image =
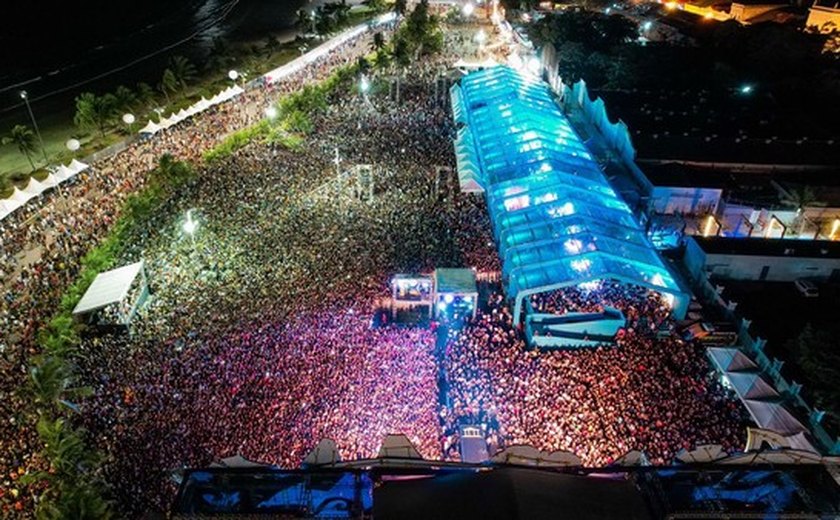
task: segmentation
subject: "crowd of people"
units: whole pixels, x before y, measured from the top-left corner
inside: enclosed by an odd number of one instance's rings
[[[236,453],[256,461],[296,468],[322,437],[334,439],[342,458],[375,457],[386,434],[404,433],[425,457],[439,459],[441,451],[435,336],[425,328],[373,324],[395,273],[428,273],[437,266],[493,268],[495,256],[488,217],[480,198],[459,194],[454,183],[451,130],[445,99],[432,97],[435,62],[418,66],[403,80],[399,102],[388,96],[387,81],[374,79],[370,105],[349,88],[332,97],[327,111],[313,119],[316,129],[300,151],[258,141],[199,170],[198,180],[172,202],[168,211],[131,240],[123,264],[145,258],[152,293],[148,303],[139,313],[129,338],[109,336],[83,343],[82,379],[95,390],[85,407],[84,423],[94,443],[114,457],[104,467],[122,506],[132,512],[166,507],[175,492],[169,474],[180,467],[205,465]],[[198,227],[191,237],[184,234],[180,225],[188,208]],[[370,166],[372,190],[357,190],[362,166]]]
[[[181,160],[200,163],[204,152],[212,148],[231,132],[248,126],[263,117],[266,106],[273,100],[307,82],[324,79],[338,67],[352,63],[370,48],[371,32],[344,43],[340,47],[273,85],[250,88],[243,94],[147,139],[132,142],[121,152],[90,163],[91,167],[57,190],[46,193],[0,221],[0,272],[3,282],[3,295],[0,299],[0,447],[0,478],[4,482],[0,492],[0,507],[4,511],[32,512],[32,497],[16,482],[22,475],[45,468],[38,456],[38,442],[28,410],[28,396],[23,392],[28,375],[27,369],[34,355],[38,354],[37,333],[55,312],[65,290],[74,280],[80,268],[82,256],[111,229],[127,196],[145,186],[147,172],[154,168],[159,157],[168,153]]]
[[[260,462],[295,468],[323,437],[334,439],[342,459],[374,457],[385,434],[404,433],[424,457],[457,459],[457,425],[480,424],[493,449],[520,443],[575,452],[588,464],[607,463],[630,449],[642,449],[656,462],[667,462],[678,449],[707,441],[742,446],[743,418],[738,407],[712,377],[699,349],[672,337],[657,339],[653,332],[667,325],[667,307],[655,295],[606,284],[597,291],[569,290],[534,299],[531,305],[546,312],[596,309],[605,304],[622,309],[630,323],[614,347],[575,352],[540,353],[527,348],[499,294],[463,329],[452,329],[441,358],[435,335],[425,328],[374,324],[391,278],[396,273],[428,273],[436,267],[471,267],[491,278],[500,268],[483,199],[457,192],[447,91],[439,88],[438,73],[454,56],[420,60],[401,76],[398,100],[387,76],[374,76],[369,94],[343,88],[331,96],[328,109],[313,119],[315,130],[299,151],[257,141],[210,165],[200,155],[230,132],[259,120],[270,99],[321,78],[370,49],[370,35],[352,41],[283,82],[258,88],[98,163],[63,192],[3,221],[0,268],[10,281],[0,304],[0,323],[5,329],[0,405],[0,468],[6,483],[43,466],[20,390],[30,357],[37,352],[35,335],[79,270],[81,255],[108,232],[126,196],[143,187],[146,173],[163,152],[198,164],[198,176],[151,221],[136,231],[118,264],[145,259],[152,296],[135,318],[131,334],[86,338],[80,346],[79,377],[94,393],[81,403],[80,422],[106,458],[103,468],[114,498],[127,518],[170,506],[175,488],[170,475],[179,468],[205,465],[235,454]],[[0,496],[4,511],[32,506],[18,493]],[[198,226],[190,237],[182,233],[181,220],[188,209]],[[444,372],[447,392],[441,404],[439,381]],[[372,189],[358,189],[365,171]]]
[[[586,465],[598,466],[608,464],[632,450],[642,451],[655,464],[669,464],[680,450],[703,444],[720,444],[728,451],[743,449],[748,419],[734,395],[722,387],[701,346],[684,342],[669,330],[668,307],[657,293],[619,283],[605,282],[583,289],[574,287],[538,295],[531,301],[535,312],[601,312],[606,304],[624,312],[628,324],[618,334],[614,345],[572,350],[539,351],[526,348],[526,338],[513,325],[511,312],[501,295],[491,296],[489,308],[463,330],[452,330],[444,362],[451,399],[442,412],[445,422],[445,449],[448,456],[457,456],[459,425],[480,425],[492,453],[508,446],[527,444],[548,452],[563,450],[577,454]]]

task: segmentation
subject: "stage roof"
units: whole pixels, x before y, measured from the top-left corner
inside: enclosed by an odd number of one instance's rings
[[[133,282],[142,269],[143,262],[141,261],[101,273],[97,276],[74,309],[73,314],[82,314],[91,312],[121,301],[126,297]]]
[[[436,291],[439,293],[462,293],[469,294],[477,292],[476,279],[475,274],[471,269],[463,268],[439,268],[434,271],[434,277],[436,281]]]
[[[557,105],[546,85],[506,67],[500,66],[467,75],[450,92],[456,126],[455,151],[460,177],[472,179],[484,190],[499,250],[508,297],[512,298],[597,279],[611,278],[678,296],[683,303],[688,301],[687,295],[649,242],[630,209],[610,185],[598,164]]]

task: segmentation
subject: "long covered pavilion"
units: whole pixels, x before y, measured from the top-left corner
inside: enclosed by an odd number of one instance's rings
[[[450,94],[456,128],[455,149],[459,178],[479,186],[485,195],[503,268],[503,280],[507,296],[515,301],[515,323],[520,323],[523,302],[529,295],[596,280],[609,279],[646,287],[664,295],[671,301],[674,315],[681,318],[687,311],[690,297],[649,242],[630,208],[612,188],[587,148],[560,110],[545,84],[503,65],[467,75],[451,88]]]

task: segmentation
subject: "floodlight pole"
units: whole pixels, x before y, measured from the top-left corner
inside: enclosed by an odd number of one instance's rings
[[[41,150],[46,164],[50,163],[46,155],[45,150],[44,143],[38,126],[29,102],[28,98],[28,94],[26,90],[20,90],[20,96],[23,100],[25,104],[27,109],[35,131],[39,141]]]

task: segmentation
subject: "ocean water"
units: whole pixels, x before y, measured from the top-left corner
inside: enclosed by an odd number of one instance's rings
[[[21,89],[26,89],[34,106],[47,110],[69,103],[80,91],[106,92],[121,84],[132,86],[141,80],[155,86],[168,59],[174,55],[185,55],[198,65],[207,54],[216,36],[234,41],[258,38],[269,32],[287,31],[294,24],[295,12],[309,0],[89,0],[59,2],[36,0],[25,0],[0,7],[0,117],[21,110],[18,94]]]

